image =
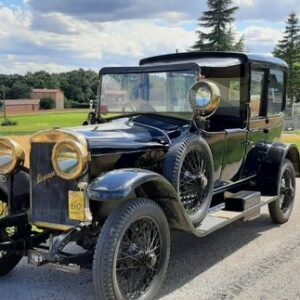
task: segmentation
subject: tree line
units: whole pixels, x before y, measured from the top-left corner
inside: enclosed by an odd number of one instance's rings
[[[60,89],[64,92],[66,100],[66,106],[75,106],[79,107],[83,104],[87,104],[92,99],[96,99],[98,84],[98,74],[91,70],[78,69],[73,71],[61,73],[53,73],[51,74],[45,71],[34,72],[34,73],[29,72],[24,75],[12,74],[14,75],[8,75],[0,74],[0,95],[4,96],[7,99],[21,99],[30,98],[31,96],[32,89],[41,89],[45,88],[50,89]]]
[[[29,73],[23,76],[19,75],[0,75],[0,95],[5,89],[6,99],[13,99],[26,98],[30,97],[32,88],[58,88],[64,91],[66,99],[69,99],[69,104],[76,103],[82,104],[96,98],[97,90],[97,74],[90,70],[79,69],[74,71],[57,74],[50,74],[44,71]],[[238,9],[238,6],[233,6],[233,0],[207,0],[208,10],[203,12],[198,24],[200,28],[197,32],[198,38],[195,44],[191,46],[191,51],[226,51],[247,52],[245,45],[245,38],[243,35],[237,40],[233,25],[235,20],[234,16]],[[288,97],[300,103],[300,31],[299,20],[295,13],[291,13],[286,22],[286,26],[282,38],[278,43],[274,49],[273,54],[278,57],[283,59],[289,64]]]

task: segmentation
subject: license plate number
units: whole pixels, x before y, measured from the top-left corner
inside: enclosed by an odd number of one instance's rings
[[[69,191],[68,196],[69,215],[69,219],[73,220],[84,221],[85,217],[85,197],[83,192],[77,191]]]

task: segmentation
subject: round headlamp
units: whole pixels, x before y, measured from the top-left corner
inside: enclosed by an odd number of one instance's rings
[[[7,138],[0,138],[0,174],[6,175],[9,174],[18,167],[24,163],[24,161],[25,155],[23,150],[19,144],[12,140]]]
[[[52,156],[52,161],[53,167],[59,177],[68,180],[72,180],[82,176],[86,169],[88,161],[88,152],[86,148],[81,144],[75,141],[69,140],[65,140],[57,143],[53,149]]]

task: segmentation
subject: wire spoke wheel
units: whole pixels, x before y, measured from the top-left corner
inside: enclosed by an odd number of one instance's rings
[[[15,228],[13,227],[8,227],[10,228],[2,229],[0,231],[0,241],[5,241],[9,240],[9,236],[10,238],[13,234],[14,235]],[[0,219],[1,219],[5,218],[8,214],[8,207],[7,203],[2,200],[0,200]],[[7,254],[7,252],[5,251],[1,251],[0,249],[0,260],[4,259]]]
[[[280,176],[278,180],[279,184],[278,189],[278,195],[277,199],[269,204],[269,209],[270,215],[272,219],[275,223],[281,224],[287,222],[291,215],[293,208],[295,196],[295,186],[296,188],[295,173],[294,166],[290,160],[286,159],[283,164],[281,170]]]
[[[0,250],[0,276],[3,276],[9,273],[18,263],[21,260],[22,256],[21,254],[7,252],[7,251]],[[15,226],[9,226],[11,227],[1,228],[0,231],[0,242],[6,242],[14,238],[17,233],[17,227]],[[9,211],[8,210],[8,206],[7,201],[4,200],[0,200],[0,219],[2,219],[8,216]]]
[[[293,179],[291,173],[287,170],[285,170],[283,174],[281,179],[280,194],[280,207],[283,213],[287,213],[289,210],[291,206],[291,204],[295,195],[295,188]]]
[[[147,198],[137,198],[127,202],[120,206],[118,210],[111,214],[105,223],[98,239],[94,255],[93,276],[97,299],[106,300],[118,300],[141,299],[154,300],[157,295],[165,277],[169,263],[170,251],[170,232],[168,222],[163,210],[158,204]]]
[[[178,194],[178,197],[182,204],[191,222],[197,226],[205,218],[212,200],[213,180],[213,160],[211,151],[207,143],[198,135],[191,134],[186,137],[178,141],[171,146],[166,156],[164,163],[164,175],[174,187]]]
[[[7,241],[11,239],[16,233],[17,232],[17,228],[15,227],[8,227],[6,228],[0,229],[0,241]],[[0,200],[0,219],[1,219],[5,218],[8,214],[8,206],[6,202],[2,200]],[[8,254],[6,251],[1,251],[0,249],[0,260],[5,258]]]
[[[203,155],[199,149],[194,149],[187,153],[183,161],[179,176],[179,195],[184,207],[188,214],[193,214],[201,208],[205,201],[207,197],[209,192],[209,188],[207,175],[208,171],[207,169],[207,165],[204,159]]]
[[[141,218],[130,225],[130,226],[126,231],[122,239],[118,252],[116,266],[116,277],[119,288],[123,296],[127,299],[137,299],[145,293],[151,284],[152,280],[158,274],[161,256],[161,239],[159,229],[155,222],[149,218]]]

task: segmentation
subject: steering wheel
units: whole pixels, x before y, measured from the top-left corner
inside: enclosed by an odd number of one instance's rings
[[[154,112],[156,111],[155,108],[146,102],[145,101],[139,102],[131,101],[129,101],[125,103],[122,108],[122,113],[128,112],[129,109],[129,112]]]

